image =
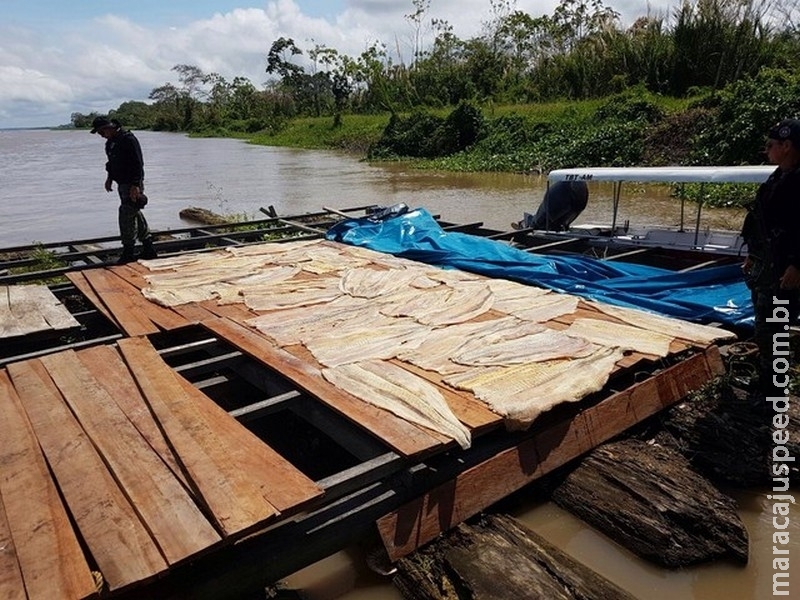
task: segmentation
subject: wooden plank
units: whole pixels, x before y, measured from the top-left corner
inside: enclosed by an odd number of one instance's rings
[[[283,349],[276,347],[270,340],[254,331],[227,319],[204,321],[202,326],[254,359],[293,381],[297,386],[318,399],[362,428],[377,436],[397,452],[405,456],[414,456],[442,447],[442,443],[421,429],[387,412],[370,405],[337,388],[322,377],[320,370],[299,359]]]
[[[536,479],[541,477],[684,397],[687,393],[724,371],[717,347],[712,346],[706,352],[698,354],[641,383],[616,394],[572,417],[549,427],[518,445],[493,457],[378,520],[378,529],[391,559],[396,560],[430,541],[440,534]]]
[[[7,600],[25,600],[27,596],[15,548],[6,514],[0,485],[0,598]],[[2,473],[2,466],[0,462],[0,473]]]
[[[197,303],[190,303],[188,304],[172,307],[173,310],[184,318],[189,324],[198,324],[205,320],[218,318],[218,316]]]
[[[126,280],[121,274],[130,274],[130,271],[122,270],[122,267],[113,267],[110,271],[117,279],[117,286],[120,291],[123,291],[129,295],[129,300],[136,310],[140,310],[154,323],[164,330],[171,330],[186,326],[188,323],[183,317],[169,308],[161,306],[155,303],[150,301],[142,295],[140,288]]]
[[[128,292],[119,289],[122,280],[104,269],[91,269],[83,272],[85,277],[96,293],[101,299],[123,331],[129,336],[142,335],[147,335],[160,332],[159,328],[137,309]]]
[[[238,323],[242,323],[247,320],[255,317],[258,313],[253,312],[243,303],[219,305],[216,300],[207,300],[198,304],[219,318],[227,318]]]
[[[217,430],[224,439],[235,440],[231,449],[231,457],[241,470],[259,479],[264,485],[267,500],[285,516],[299,512],[311,501],[322,496],[323,490],[268,445],[254,435],[223,409],[184,379],[179,378],[187,395],[193,402],[195,410],[203,414],[209,421],[213,421]]]
[[[40,312],[35,298],[29,297],[36,286],[1,286],[0,291],[0,333],[1,337],[11,337],[49,330],[50,326]]]
[[[92,574],[61,500],[24,409],[6,371],[0,371],[0,491],[7,530],[0,527],[0,544],[6,549],[8,536],[13,537],[14,562],[19,561],[17,568],[9,559],[12,553],[0,552],[0,597],[5,599],[26,598],[33,600],[49,600],[53,598],[88,598],[95,595],[95,586]],[[20,572],[25,583],[22,587],[17,577]]]
[[[136,383],[116,349],[108,346],[98,346],[79,351],[78,357],[82,364],[92,375],[97,382],[105,389],[147,442],[182,483],[191,492],[189,481],[151,412]]]
[[[43,357],[41,361],[106,463],[157,544],[169,564],[173,565],[218,543],[221,539],[180,482],[132,424],[108,392],[80,362],[73,350]]]
[[[209,420],[206,414],[196,410],[195,404],[185,390],[179,377],[163,361],[145,338],[130,338],[119,341],[120,350],[161,427],[178,455],[200,496],[214,516],[217,525],[226,537],[241,534],[277,517],[279,511],[266,500],[268,492],[263,477],[240,469],[236,461],[238,439],[225,437],[226,431],[216,422]]]
[[[25,302],[31,302],[42,317],[53,330],[65,330],[79,327],[80,323],[73,317],[67,309],[56,297],[46,285],[26,285],[24,286],[12,286],[10,292],[10,296],[13,312],[13,304],[16,304],[16,294],[24,290],[25,292],[24,298]]]
[[[41,362],[37,359],[11,364],[7,368],[19,396],[26,410],[32,426],[70,511],[85,542],[111,590],[116,590],[131,584],[147,580],[166,570],[167,565],[153,540],[104,463],[101,457],[64,402]]]
[[[115,326],[120,329],[119,324],[105,305],[101,298],[96,293],[82,271],[64,273],[64,274],[98,311],[102,314]]]
[[[58,330],[64,330],[79,327],[80,324],[59,301],[46,285],[15,285],[7,287],[9,311],[22,330],[21,334],[51,329]]]

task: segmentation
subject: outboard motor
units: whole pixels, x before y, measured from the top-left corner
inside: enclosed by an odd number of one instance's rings
[[[566,231],[570,225],[585,208],[588,202],[588,187],[585,181],[559,181],[549,187],[535,215],[525,213],[523,221],[519,223],[517,227],[551,231]]]

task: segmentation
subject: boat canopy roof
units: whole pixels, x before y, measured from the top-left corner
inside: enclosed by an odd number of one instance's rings
[[[679,167],[608,167],[557,169],[548,173],[548,182],[569,181],[653,182],[672,183],[682,182],[713,183],[763,183],[777,167],[771,166],[695,166]]]

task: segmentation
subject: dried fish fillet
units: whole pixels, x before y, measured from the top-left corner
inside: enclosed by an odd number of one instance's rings
[[[670,346],[674,338],[671,336],[645,330],[633,326],[620,324],[597,319],[585,318],[578,318],[565,331],[566,335],[582,338],[602,346],[617,347],[647,354],[663,357],[668,355]]]
[[[531,307],[531,300],[537,297],[552,294],[549,290],[501,279],[489,280],[488,285],[495,296],[494,309],[509,314],[513,314],[518,310],[523,310]]]
[[[622,350],[614,348],[600,348],[582,358],[558,360],[500,368],[479,368],[447,378],[444,382],[458,389],[471,391],[494,411],[503,416],[509,429],[526,429],[542,413],[564,402],[574,402],[603,388],[614,369],[617,361],[623,357]]]
[[[545,329],[545,330],[511,339],[480,340],[467,342],[452,358],[453,362],[471,366],[502,366],[545,361],[560,358],[573,358],[585,356],[591,353],[595,347],[585,339],[570,336],[555,330]]]
[[[309,305],[329,302],[337,298],[341,295],[336,278],[319,278],[312,280],[296,280],[279,282],[270,286],[254,288],[244,288],[242,292],[245,304],[252,310],[259,311],[265,311]]]
[[[294,250],[308,248],[320,244],[322,240],[314,239],[316,240],[305,240],[282,243],[269,242],[242,246],[231,246],[224,249],[234,256],[259,256],[277,254],[284,254],[289,250]]]
[[[465,371],[467,367],[454,363],[450,359],[459,349],[471,340],[483,339],[487,335],[509,330],[517,330],[522,323],[512,317],[505,317],[500,319],[464,323],[433,329],[421,344],[415,348],[405,350],[396,357],[401,360],[408,362],[424,369],[446,375]]]
[[[403,269],[381,270],[368,268],[350,269],[340,280],[340,290],[344,293],[358,297],[375,298],[408,288],[414,280],[418,278],[420,274]]]
[[[245,322],[273,339],[280,345],[285,346],[300,343],[303,338],[328,336],[331,330],[344,324],[360,324],[366,327],[370,321],[378,317],[377,308],[370,300],[343,296],[331,302],[267,312]]]
[[[512,314],[520,319],[541,323],[555,319],[567,315],[573,314],[577,309],[579,302],[579,298],[571,295],[555,293],[545,295],[541,295],[531,298],[527,308],[517,307]]]
[[[466,322],[487,312],[491,309],[494,297],[488,286],[483,285],[479,288],[459,289],[453,289],[449,286],[443,286],[427,290],[414,289],[411,293],[392,297],[392,302],[387,302],[382,305],[381,312],[389,316],[408,316],[423,324],[434,326],[442,326]]]
[[[323,370],[322,374],[329,382],[366,402],[390,412],[408,421],[435,431],[453,439],[464,449],[470,448],[471,436],[469,429],[459,422],[451,410],[442,394],[434,385],[394,364],[380,361],[365,361],[359,363],[343,365]]]
[[[431,329],[409,319],[393,319],[390,324],[357,328],[349,328],[332,336],[316,337],[302,340],[304,344],[320,363],[330,367],[372,359],[391,359],[401,352],[422,342]]]
[[[591,302],[592,306],[604,313],[634,326],[651,331],[680,338],[702,346],[706,346],[717,340],[735,338],[735,334],[720,328],[692,323],[686,321],[636,309],[616,306],[598,302]]]
[[[143,288],[141,292],[144,297],[149,300],[165,307],[172,307],[194,302],[200,302],[217,298],[213,285],[201,286],[179,287],[172,289],[163,289]]]

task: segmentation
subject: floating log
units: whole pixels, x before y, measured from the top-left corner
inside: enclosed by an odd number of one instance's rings
[[[680,454],[669,448],[635,439],[628,439],[599,447],[587,456],[554,491],[552,498],[558,505],[578,516],[592,526],[641,557],[663,566],[673,568],[695,564],[726,556],[744,565],[748,558],[748,537],[733,500],[720,492],[705,478],[691,470],[688,461]]]
[[[510,517],[502,515],[488,515],[475,525],[463,523],[444,537],[398,562],[398,572],[393,581],[404,597],[422,600],[454,600],[460,598],[475,600],[486,600],[500,598],[546,598],[550,600],[588,600],[598,598],[609,600],[632,600],[633,596],[564,553]]]
[[[220,215],[204,208],[194,207],[189,207],[179,211],[179,217],[184,220],[196,222],[208,225],[222,225],[234,222],[231,218]]]
[[[760,398],[754,399],[752,393],[719,381],[692,401],[682,403],[670,409],[664,421],[665,432],[657,438],[659,442],[681,452],[691,463],[694,468],[714,481],[744,487],[772,484],[773,450],[775,444],[773,438],[775,411]],[[788,402],[786,430],[789,438],[786,448],[791,456],[800,456],[800,399],[793,395]],[[787,464],[790,470],[788,477],[795,482],[800,476],[800,466],[793,462]]]

